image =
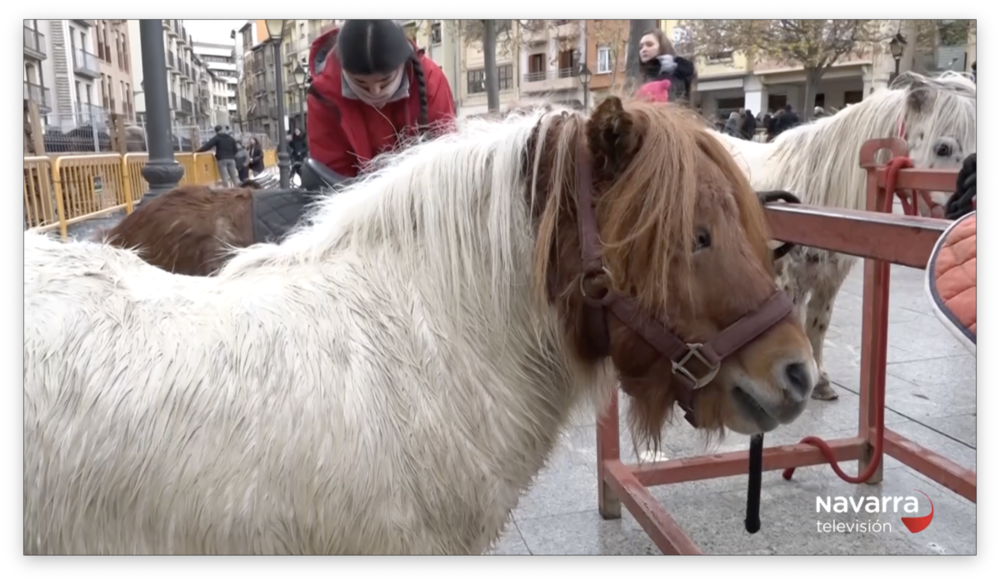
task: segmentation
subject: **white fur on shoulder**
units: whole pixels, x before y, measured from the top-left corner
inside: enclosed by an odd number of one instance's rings
[[[24,547],[25,553],[365,553],[481,553],[496,540],[520,494],[542,466],[575,403],[604,404],[613,386],[610,368],[585,366],[572,357],[552,309],[532,293],[532,233],[522,162],[533,126],[559,110],[526,112],[503,121],[466,121],[461,131],[384,160],[376,174],[323,203],[283,245],[257,245],[238,252],[216,278],[176,276],[147,265],[132,252],[90,242],[61,243],[33,232],[25,233],[24,336]]]

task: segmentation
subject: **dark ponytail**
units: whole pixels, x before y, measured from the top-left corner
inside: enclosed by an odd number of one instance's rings
[[[415,75],[420,103],[420,110],[418,118],[418,134],[423,135],[427,132],[429,123],[428,118],[428,105],[425,76],[420,61],[420,57],[419,53],[415,51],[410,58]]]

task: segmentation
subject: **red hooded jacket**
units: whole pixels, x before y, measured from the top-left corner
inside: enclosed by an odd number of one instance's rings
[[[388,103],[380,111],[360,100],[344,97],[342,90],[342,69],[334,47],[339,29],[333,29],[316,39],[311,46],[309,64],[312,83],[308,98],[307,136],[310,156],[345,177],[356,177],[367,162],[382,152],[395,148],[399,140],[398,132],[406,136],[415,136],[420,114],[420,96],[412,63],[405,66],[410,89],[408,98]],[[419,57],[425,80],[428,124],[447,122],[446,128],[451,128],[456,117],[454,99],[446,77],[438,65],[421,53]]]

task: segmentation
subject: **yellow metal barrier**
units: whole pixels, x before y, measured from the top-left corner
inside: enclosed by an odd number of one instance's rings
[[[68,235],[68,225],[99,216],[124,208],[128,214],[132,211],[133,199],[128,191],[129,183],[125,176],[125,167],[119,154],[97,155],[55,157],[52,167],[52,171],[60,232],[65,240]]]
[[[52,184],[52,162],[50,158],[44,156],[24,158],[24,180],[23,184],[24,202],[24,225],[26,229],[54,225],[58,223],[58,218]]]
[[[142,174],[142,170],[148,161],[148,154],[142,153],[131,153],[125,155],[123,161],[124,170],[127,176],[128,184],[128,190],[132,197],[133,205],[140,202],[144,193],[148,191],[149,187],[148,183]]]
[[[221,179],[218,170],[218,165],[214,154],[210,152],[203,153],[195,153],[192,165],[194,169],[194,184],[214,184]]]
[[[184,173],[178,184],[180,186],[185,186],[195,184],[198,184],[195,181],[196,173],[194,153],[174,152],[174,160],[183,167]]]
[[[58,228],[64,240],[68,237],[68,225],[120,210],[130,214],[149,187],[141,172],[148,160],[147,153],[131,153],[124,156],[117,154],[71,155],[50,158],[45,156],[24,158],[24,227],[45,230]],[[174,153],[175,160],[185,169],[179,185],[214,184],[221,180],[213,152],[200,153]],[[266,149],[264,153],[264,165],[269,168],[277,165],[276,149]]]

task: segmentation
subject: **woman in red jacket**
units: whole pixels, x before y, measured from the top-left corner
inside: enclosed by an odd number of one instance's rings
[[[419,134],[448,131],[456,119],[453,96],[444,73],[435,63],[418,51],[400,26],[391,20],[349,20],[339,30],[335,29],[316,39],[311,47],[309,65],[312,81],[308,98],[307,134],[310,156],[345,179],[359,176],[372,158]]]

